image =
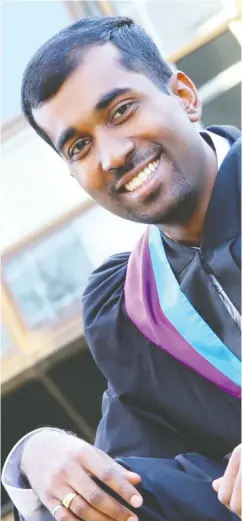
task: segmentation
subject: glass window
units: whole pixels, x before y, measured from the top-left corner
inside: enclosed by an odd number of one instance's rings
[[[215,18],[222,15],[222,11],[235,11],[233,0],[230,0],[230,8],[224,6],[224,2],[217,0],[203,1],[205,0],[196,0],[194,7],[190,0],[162,0],[164,1],[151,0],[145,1],[140,0],[136,1],[115,1],[109,2],[113,8],[116,14],[127,16],[132,18],[147,31],[157,44],[164,56],[167,57],[176,52],[194,40],[199,35],[200,26]],[[223,17],[226,17],[224,12]]]
[[[1,322],[0,326],[1,332],[1,351],[0,349],[1,358],[7,354],[8,352],[12,350],[13,346],[12,340],[10,338],[6,329],[5,325]]]
[[[240,61],[241,57],[241,48],[237,40],[231,31],[228,30],[208,43],[202,46],[195,51],[186,56],[177,62],[176,63],[177,68],[181,70],[191,77],[198,88],[200,87],[215,77],[221,72],[228,68],[232,65]]]
[[[89,275],[92,270],[92,265],[84,249],[74,221],[35,244],[30,246],[24,251],[7,262],[3,262],[3,277],[27,325],[34,329],[48,325],[54,325],[81,313],[81,297]]]
[[[2,44],[4,51],[2,54],[2,120],[4,122],[20,114],[20,89],[23,72],[29,60],[39,47],[48,39],[63,27],[71,23],[71,18],[64,1],[27,1],[19,0],[14,2],[9,1],[2,2]]]
[[[204,103],[203,107],[202,122],[205,127],[211,125],[232,125],[241,128],[241,83],[240,83],[218,96],[214,99],[208,103]]]

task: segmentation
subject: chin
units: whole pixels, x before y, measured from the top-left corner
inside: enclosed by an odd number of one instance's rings
[[[164,201],[155,204],[149,205],[149,208],[139,208],[136,212],[132,209],[128,211],[129,219],[136,222],[144,224],[164,225],[168,225],[181,224],[187,222],[193,213],[196,207],[197,202],[191,198],[191,193],[189,192],[184,195],[178,199],[173,198],[166,202]]]
[[[152,224],[157,225],[161,225],[161,224],[166,222],[164,215],[160,212],[157,214],[151,213],[147,211],[134,213],[135,212],[129,211],[126,218],[127,219],[137,223],[150,225]]]

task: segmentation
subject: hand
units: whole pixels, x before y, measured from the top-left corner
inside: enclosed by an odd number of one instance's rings
[[[223,476],[212,483],[214,489],[218,494],[218,500],[222,503],[242,519],[242,502],[241,498],[242,482],[242,444],[241,444],[235,448],[231,456],[227,467],[225,472]]]
[[[143,499],[135,487],[139,483],[141,478],[136,474],[128,471],[118,464],[103,452],[82,440],[66,433],[48,430],[44,430],[34,435],[27,442],[23,452],[21,466],[22,471],[27,477],[31,486],[43,504],[51,511],[57,505],[61,505],[66,494],[73,492],[78,494],[72,501],[68,510],[63,505],[56,510],[55,517],[56,521],[76,521],[76,516],[84,521],[138,521],[137,516],[98,486],[91,477],[96,477],[114,491],[129,504],[136,508],[140,507]]]

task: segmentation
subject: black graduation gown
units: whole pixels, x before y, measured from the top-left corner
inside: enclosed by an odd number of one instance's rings
[[[149,497],[153,506],[145,506],[140,514],[146,520],[162,520],[212,519],[217,520],[237,518],[219,503],[211,485],[211,480],[223,474],[225,467],[224,457],[240,443],[240,400],[226,393],[194,371],[188,368],[144,337],[127,316],[124,305],[124,284],[129,253],[114,255],[91,275],[83,298],[85,335],[95,361],[108,381],[108,389],[103,398],[103,416],[96,435],[96,445],[113,457],[121,458],[122,463],[142,475],[142,493]],[[230,315],[210,278],[211,272],[240,313],[240,165],[241,155],[240,132],[230,127],[210,127],[209,130],[229,139],[232,146],[219,170],[207,213],[200,251],[177,243],[163,236],[167,257],[181,288],[195,308],[217,335],[237,357],[240,352],[240,330]]]
[[[95,444],[126,467],[139,473],[143,479],[140,488],[145,504],[137,513],[140,521],[226,521],[239,519],[219,503],[210,482],[223,473],[226,465],[226,457],[240,442],[240,403],[238,399],[224,392],[202,376],[188,368],[144,337],[128,318],[124,305],[124,284],[129,253],[114,255],[92,274],[83,297],[85,335],[94,359],[108,381],[108,388],[103,398],[103,416],[98,428]],[[239,132],[231,127],[210,127],[209,130],[228,138],[233,145],[219,171],[209,207],[200,252],[174,242],[164,237],[167,256],[174,273],[184,292],[197,310],[226,345],[238,355],[239,347],[239,331],[209,280],[209,271],[213,273],[235,306],[240,312],[240,145],[238,141]],[[51,519],[47,512],[43,513],[43,521]],[[14,517],[16,521],[20,519],[14,507]]]

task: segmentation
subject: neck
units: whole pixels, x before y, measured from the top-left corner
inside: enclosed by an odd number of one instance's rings
[[[163,225],[160,226],[160,229],[171,238],[179,242],[190,245],[199,245],[202,237],[205,219],[208,207],[218,170],[216,155],[215,151],[203,140],[205,149],[205,181],[202,192],[199,199],[195,210],[186,222],[181,222]]]

